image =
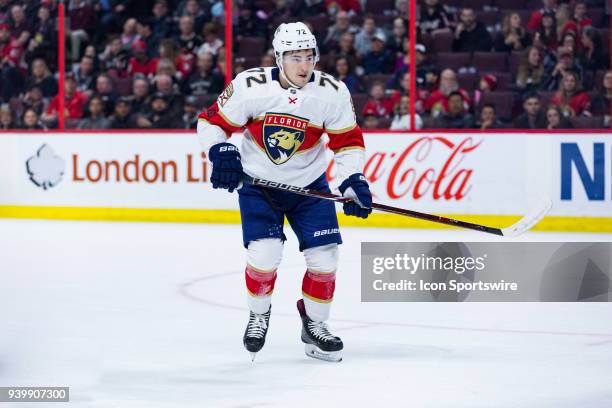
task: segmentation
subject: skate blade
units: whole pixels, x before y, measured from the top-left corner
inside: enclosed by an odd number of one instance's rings
[[[310,344],[305,344],[305,354],[309,357],[321,360],[331,362],[342,362],[342,350],[337,351],[333,352],[327,352],[323,351],[314,345]]]
[[[253,363],[255,359],[257,354],[256,352],[249,352],[251,359],[251,360]]]

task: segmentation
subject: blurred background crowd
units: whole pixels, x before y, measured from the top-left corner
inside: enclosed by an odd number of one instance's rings
[[[424,0],[417,3],[415,128],[549,128],[610,128],[611,75],[610,70],[610,4],[605,0]],[[66,58],[65,107],[66,127],[84,129],[195,128],[198,113],[213,102],[224,87],[226,67],[224,2],[212,0],[72,0],[66,2]],[[233,2],[233,74],[258,66],[275,66],[271,45],[272,34],[280,22],[306,21],[317,38],[322,56],[318,68],[345,82],[352,94],[359,123],[366,129],[406,129],[410,128],[409,21],[409,0],[238,0]],[[0,125],[2,129],[50,129],[58,127],[57,0],[0,0]]]
[[[417,34],[420,45],[417,49],[417,111],[422,115],[425,128],[479,128],[484,129],[509,127],[532,129],[591,128],[610,128],[610,103],[612,78],[610,71],[610,2],[606,0],[443,0],[427,0],[421,5]]]

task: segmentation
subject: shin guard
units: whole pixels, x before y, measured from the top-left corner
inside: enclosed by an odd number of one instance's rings
[[[317,273],[307,270],[303,277],[302,291],[304,299],[304,303],[307,315],[314,321],[324,321],[328,319],[335,288],[335,273]]]
[[[264,272],[256,270],[249,265],[246,266],[245,273],[245,277],[248,294],[247,296],[247,300],[250,310],[258,314],[263,314],[269,311],[271,301],[271,297],[277,275],[276,270],[269,272]]]

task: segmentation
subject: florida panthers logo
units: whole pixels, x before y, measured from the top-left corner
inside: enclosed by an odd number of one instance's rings
[[[268,113],[265,117],[263,127],[263,143],[265,151],[272,162],[278,165],[285,163],[296,153],[304,141],[305,137],[305,133],[308,125],[308,119],[286,114]]]

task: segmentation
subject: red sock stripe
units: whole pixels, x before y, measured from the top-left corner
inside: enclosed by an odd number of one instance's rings
[[[318,274],[307,270],[304,275],[302,287],[303,293],[314,300],[327,301],[332,300],[335,288],[335,273]]]
[[[264,273],[255,270],[248,265],[245,270],[245,274],[246,286],[250,293],[256,296],[264,296],[268,295],[272,293],[277,275],[276,271]]]

